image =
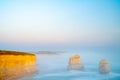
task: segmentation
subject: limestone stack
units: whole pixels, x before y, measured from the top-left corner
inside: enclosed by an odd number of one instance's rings
[[[106,60],[101,60],[99,64],[99,72],[102,74],[106,74],[110,73],[110,65],[108,61]]]
[[[71,70],[84,70],[84,66],[81,59],[79,55],[76,55],[72,56],[69,60],[69,64],[68,69]]]
[[[11,51],[6,51],[0,50],[0,80],[15,80],[15,78],[23,76],[26,74],[31,73],[36,71],[36,56],[33,54],[21,52]]]

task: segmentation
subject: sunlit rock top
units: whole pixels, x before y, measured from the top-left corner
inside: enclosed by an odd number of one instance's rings
[[[68,66],[69,70],[83,70],[84,68],[82,61],[79,55],[76,55],[72,56],[69,60],[69,68]]]
[[[33,55],[33,56],[35,55],[30,53],[24,52],[12,51],[4,50],[0,50],[0,55]]]
[[[104,59],[105,60],[101,60],[99,64],[99,72],[102,74],[106,74],[110,73],[110,65],[108,61]]]

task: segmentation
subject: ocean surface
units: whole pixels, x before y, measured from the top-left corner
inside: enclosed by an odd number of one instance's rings
[[[28,75],[24,77],[19,79],[20,80],[120,80],[120,51],[118,50],[82,50],[80,51],[74,51],[62,53],[54,54],[37,54],[37,69],[38,71],[36,73]],[[75,54],[79,54],[81,58],[85,68],[85,71],[70,70],[70,71],[67,69],[68,67],[69,58]],[[105,75],[99,73],[99,63],[101,59],[105,59],[109,61],[111,69],[111,72],[109,74]]]

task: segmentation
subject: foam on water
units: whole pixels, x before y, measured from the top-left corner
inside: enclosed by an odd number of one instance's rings
[[[114,80],[114,78],[118,77],[119,79],[115,79],[115,80],[119,80],[120,79],[120,75],[120,74],[114,73],[112,72],[108,75],[102,75],[97,72],[93,71],[95,72],[89,72],[83,71],[85,72],[77,71],[66,71],[64,72],[53,73],[45,74],[37,74],[30,79],[35,80]],[[27,80],[27,79],[28,78],[24,79]]]
[[[114,63],[112,62],[115,62],[114,59],[111,58],[111,56],[97,54],[95,53],[88,53],[80,54],[81,57],[83,61],[85,67],[85,71],[77,71],[73,70],[69,71],[67,70],[68,64],[68,63],[70,56],[75,55],[72,53],[63,53],[65,54],[53,55],[37,55],[38,59],[37,57],[38,73],[27,76],[19,80],[120,80],[119,64],[113,66]],[[99,65],[99,61],[104,58],[109,60],[111,65],[111,70],[110,74],[106,75],[104,75],[100,74],[98,69]]]

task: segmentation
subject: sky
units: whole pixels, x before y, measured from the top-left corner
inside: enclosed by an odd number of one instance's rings
[[[0,0],[0,49],[21,50],[38,50],[42,49],[46,50],[49,49],[62,48],[62,49],[66,48],[71,49],[71,48],[88,47],[99,47],[120,45],[120,1],[118,0]]]

